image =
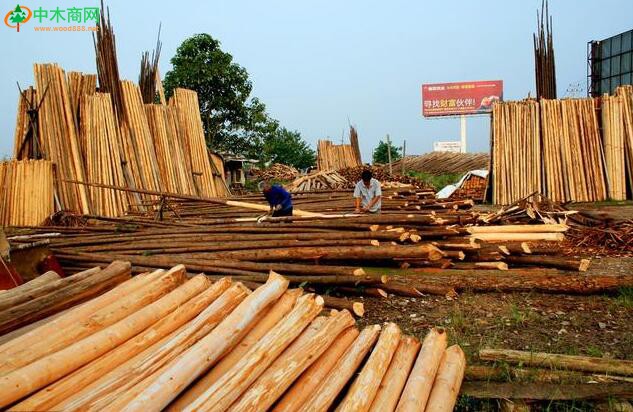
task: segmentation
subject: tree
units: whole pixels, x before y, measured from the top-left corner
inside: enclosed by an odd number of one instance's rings
[[[283,127],[278,127],[276,132],[263,141],[263,158],[273,163],[280,163],[293,166],[299,169],[306,168],[315,164],[316,159],[315,152],[302,138],[298,131],[291,131]]]
[[[198,34],[185,40],[178,48],[175,55],[171,60],[172,70],[166,73],[164,84],[166,95],[171,97],[174,89],[179,87],[193,90],[198,93],[202,122],[208,145],[215,149],[236,152],[249,142],[243,141],[249,137],[246,131],[254,125],[261,126],[258,122],[266,120],[265,106],[256,99],[249,99],[252,88],[246,69],[233,62],[232,55],[221,50],[219,41],[206,34]]]
[[[221,50],[220,43],[208,34],[198,34],[185,40],[178,48],[175,55],[171,60],[172,70],[166,73],[164,86],[167,97],[173,95],[173,90],[179,87],[197,91],[204,131],[207,145],[215,150],[230,152],[261,160],[262,164],[269,161],[292,165],[301,168],[314,164],[314,152],[301,138],[299,132],[288,130],[280,126],[278,121],[270,117],[266,111],[266,106],[257,97],[250,97],[252,86],[246,70],[235,62],[230,54]]]
[[[373,163],[381,163],[383,164],[388,163],[388,149],[389,145],[385,142],[381,140],[378,145],[375,149],[373,153]],[[398,160],[402,157],[401,153],[402,149],[398,147],[391,146],[391,158],[392,162]]]

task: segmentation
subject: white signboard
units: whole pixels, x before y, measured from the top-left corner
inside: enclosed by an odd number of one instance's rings
[[[460,141],[436,141],[433,146],[435,152],[453,152],[458,153],[462,151],[462,145]]]

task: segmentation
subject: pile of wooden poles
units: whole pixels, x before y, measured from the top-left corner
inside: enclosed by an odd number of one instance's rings
[[[358,166],[362,164],[360,159],[357,156],[357,150],[353,148],[351,144],[343,144],[337,145],[328,140],[319,140],[317,146],[317,167],[319,171],[337,170],[342,168]]]
[[[273,179],[278,180],[291,180],[295,179],[299,175],[299,171],[295,168],[291,166],[279,163],[275,163],[264,169],[252,169],[252,172],[255,177],[260,180],[269,180]]]
[[[583,99],[547,100],[497,103],[493,109],[492,150],[492,174],[491,178],[493,203],[509,204],[537,191],[558,202],[578,201],[589,202],[606,200],[607,198],[622,199],[626,198],[624,155],[624,125],[621,98],[604,97],[602,101],[603,125],[602,134],[596,110],[597,99]]]
[[[304,192],[345,189],[351,187],[351,183],[336,171],[332,170],[324,170],[311,173],[304,176],[298,177],[287,186],[287,190],[291,192]]]
[[[41,320],[97,296],[130,278],[130,264],[118,262],[111,265],[106,269],[102,270],[98,267],[83,271],[71,276],[60,279],[58,274],[54,272],[49,272],[16,288],[3,292],[0,296],[0,334],[6,334],[20,328]]]
[[[46,218],[54,212],[53,184],[54,180],[54,170],[52,161],[42,160],[25,160],[0,162],[0,226],[32,226],[41,224]]]
[[[55,64],[35,64],[36,89],[30,89],[20,97],[16,124],[15,147],[16,158],[23,159],[42,156],[55,164],[57,178],[53,188],[57,201],[46,206],[61,210],[115,217],[132,210],[144,211],[149,203],[155,201],[155,197],[133,193],[123,193],[104,188],[93,188],[64,181],[77,181],[206,197],[226,197],[229,192],[223,177],[223,170],[210,160],[205,141],[196,92],[177,88],[168,104],[143,104],[139,87],[130,81],[122,81],[116,88],[121,107],[119,115],[111,93],[95,93],[96,77],[73,71],[66,76],[63,70]],[[37,112],[37,123],[30,120],[29,111]],[[40,96],[35,90],[45,90]]]
[[[395,171],[401,170],[404,162],[404,167],[406,171],[413,171],[435,175],[452,174],[462,174],[472,170],[488,170],[489,162],[490,157],[488,153],[465,153],[443,152],[430,152],[420,155],[415,155],[405,156],[404,158],[394,162],[392,166]]]
[[[478,175],[473,173],[469,173],[466,178],[464,178],[462,183],[449,197],[450,200],[471,199],[476,202],[483,202],[485,197],[485,193],[487,185],[487,179]]]
[[[68,272],[81,270],[117,259],[132,262],[136,273],[154,268],[168,268],[179,263],[187,264],[190,270],[204,272],[211,276],[231,275],[241,281],[257,283],[264,281],[269,270],[279,271],[295,284],[306,282],[316,288],[364,288],[408,296],[424,293],[451,295],[463,290],[544,291],[554,293],[593,293],[609,291],[631,284],[633,276],[613,277],[570,273],[588,270],[589,260],[564,256],[560,245],[567,227],[552,221],[548,224],[491,225],[469,210],[473,201],[442,201],[419,198],[415,192],[384,193],[384,212],[379,215],[354,215],[349,193],[296,194],[295,208],[331,212],[334,216],[318,214],[312,216],[257,219],[257,212],[237,207],[241,202],[232,200],[230,205],[195,202],[172,203],[173,212],[165,212],[163,221],[149,216],[129,216],[122,218],[89,217],[92,224],[76,228],[52,226],[28,229],[16,243],[27,242],[32,234],[50,239],[50,246]],[[406,269],[392,279],[383,268]]]
[[[359,331],[347,310],[322,313],[324,300],[315,294],[302,294],[302,289],[288,289],[289,281],[272,272],[265,284],[252,291],[241,283],[225,278],[212,282],[202,274],[187,279],[183,265],[166,270],[158,270],[129,279],[109,291],[44,322],[21,329],[9,339],[2,339],[0,367],[0,407],[16,410],[104,409],[138,411],[178,410],[233,411],[253,410],[302,411],[327,410],[335,407],[340,411],[451,410],[456,402],[466,365],[464,354],[458,345],[447,347],[447,336],[442,330],[432,329],[421,344],[415,337],[404,335],[396,324],[370,325]],[[125,264],[116,261],[103,271]]]

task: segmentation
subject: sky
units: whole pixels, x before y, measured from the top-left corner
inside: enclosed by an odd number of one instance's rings
[[[375,145],[388,134],[396,147],[406,140],[407,154],[431,152],[434,141],[459,140],[460,119],[424,119],[421,114],[421,85],[425,83],[482,80],[504,80],[504,100],[517,100],[535,92],[532,34],[536,29],[536,11],[540,6],[541,0],[364,1],[356,0],[289,1],[283,0],[179,1],[109,0],[108,4],[117,40],[119,67],[122,78],[138,81],[141,52],[154,48],[158,26],[162,23],[162,50],[160,69],[163,76],[170,68],[169,61],[182,41],[197,33],[208,33],[221,41],[223,50],[232,54],[235,62],[246,68],[253,84],[253,94],[266,104],[269,113],[287,128],[298,130],[313,147],[318,139],[329,138],[336,142],[347,139],[349,122],[357,127],[364,161],[368,161]],[[40,32],[33,30],[33,20],[17,32],[0,23],[0,158],[11,156],[18,95],[16,81],[24,88],[33,83],[32,63],[56,62],[68,71],[96,72],[91,35],[87,32]],[[633,28],[633,0],[549,0],[553,20],[559,97],[580,86],[582,95],[586,94],[587,42],[606,38]],[[489,116],[468,118],[468,151],[489,151]],[[25,0],[21,4],[33,9],[46,9],[99,6],[94,0]],[[15,7],[15,3],[2,0],[1,16]]]

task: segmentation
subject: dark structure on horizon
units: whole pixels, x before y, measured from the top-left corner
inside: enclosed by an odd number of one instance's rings
[[[633,84],[633,29],[600,41],[590,41],[587,46],[588,56],[588,74],[587,87],[588,95],[592,97],[600,96],[605,93],[613,94],[616,88],[621,85],[629,85]]]

